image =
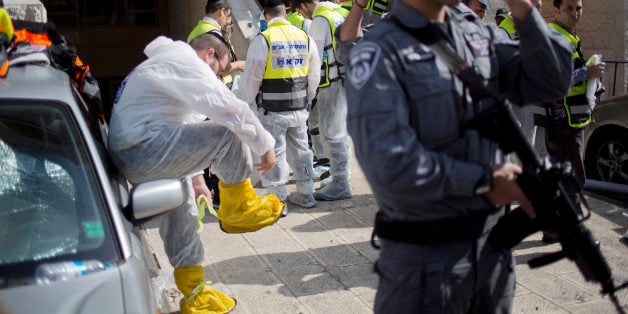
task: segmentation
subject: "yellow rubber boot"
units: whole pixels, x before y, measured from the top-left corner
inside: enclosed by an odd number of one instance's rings
[[[181,291],[184,297],[180,300],[180,314],[194,314],[201,313],[205,314],[216,313],[226,313],[230,311],[235,307],[236,303],[235,299],[226,295],[210,286],[209,282],[205,281],[203,268],[199,265],[185,268],[175,268],[174,273],[174,277],[177,288]]]
[[[261,198],[256,195],[250,180],[248,179],[239,183],[228,185],[219,181],[220,205],[217,217],[220,221],[222,230],[228,233],[241,233],[255,231],[267,226],[274,224],[282,214],[285,205],[273,194]]]

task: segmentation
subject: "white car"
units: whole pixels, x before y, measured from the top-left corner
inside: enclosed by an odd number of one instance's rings
[[[587,178],[601,181],[624,184],[628,184],[628,95],[624,95],[606,100],[597,105],[593,113],[593,122],[589,125],[585,131],[585,167]]]
[[[48,65],[34,64],[10,66],[7,78],[0,78],[0,203],[0,312],[17,313],[158,313],[143,248],[135,227],[142,220],[165,213],[183,204],[187,195],[186,186],[178,179],[149,182],[134,187],[130,192],[127,183],[110,162],[106,150],[106,124],[94,118],[66,74]]]

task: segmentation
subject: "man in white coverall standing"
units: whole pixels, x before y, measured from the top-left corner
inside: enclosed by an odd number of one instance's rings
[[[333,35],[336,29],[344,20],[349,11],[332,2],[320,2],[316,0],[293,0],[293,6],[301,8],[307,18],[312,18],[312,23],[309,29],[309,34],[314,40],[318,49],[322,65],[317,104],[319,112],[318,125],[324,147],[324,156],[330,158],[330,167],[331,181],[326,184],[313,195],[318,200],[334,200],[347,199],[352,197],[349,181],[349,168],[348,164],[349,154],[348,137],[346,127],[347,104],[342,80],[345,67],[336,58],[336,41]]]
[[[229,61],[227,44],[213,34],[202,34],[188,44],[159,36],[144,49],[148,59],[135,68],[123,81],[117,93],[112,112],[109,137],[109,152],[114,163],[132,184],[164,178],[183,178],[192,192],[190,176],[200,172],[208,166],[220,179],[221,202],[218,217],[221,221],[221,227],[227,232],[241,232],[252,231],[273,224],[282,214],[284,206],[273,194],[263,198],[256,197],[249,178],[252,171],[252,160],[249,148],[261,157],[261,162],[254,167],[264,175],[273,167],[275,160],[273,137],[264,129],[247,104],[237,98],[217,77]],[[185,295],[181,302],[181,313],[229,312],[235,305],[235,300],[210,287],[205,280],[201,265],[204,256],[202,243],[197,232],[198,224],[194,193],[190,192],[187,203],[167,215],[161,222],[160,232],[170,263],[175,267],[174,276],[177,287]],[[251,216],[256,216],[246,221],[236,220]],[[257,229],[245,229],[253,224]]]
[[[250,45],[247,56],[242,89],[243,101],[252,102],[261,90],[261,101],[258,105],[258,117],[265,128],[272,134],[276,141],[275,150],[277,161],[275,167],[265,175],[262,181],[264,187],[268,187],[268,191],[275,194],[282,201],[287,199],[292,203],[305,208],[311,208],[317,204],[312,194],[313,190],[313,154],[308,145],[307,130],[308,108],[315,96],[320,78],[320,61],[315,42],[303,31],[293,26],[286,19],[286,7],[281,0],[268,0],[264,8],[268,29],[260,33]],[[296,190],[288,196],[286,191],[289,169],[288,164],[294,171]]]

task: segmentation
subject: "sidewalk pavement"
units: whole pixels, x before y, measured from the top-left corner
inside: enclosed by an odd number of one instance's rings
[[[237,306],[232,313],[366,313],[372,312],[378,278],[371,270],[379,252],[371,247],[370,240],[377,205],[369,186],[354,157],[350,163],[353,199],[320,203],[314,208],[304,209],[294,205],[289,205],[290,213],[276,224],[256,232],[236,235],[223,233],[220,229],[216,218],[209,214],[205,215],[205,227],[201,237],[205,248],[204,266],[206,277],[214,287],[237,299]],[[607,297],[600,296],[600,284],[585,281],[574,263],[565,259],[539,269],[530,269],[525,262],[544,253],[560,250],[558,244],[546,245],[541,242],[541,233],[535,233],[515,248],[517,282],[513,313],[617,313]],[[628,246],[620,242],[618,237],[626,231],[628,219],[623,213],[628,211],[628,204],[617,204],[595,194],[587,194],[587,199],[593,210],[591,217],[585,224],[600,242],[602,251],[614,273],[628,277]],[[172,275],[173,269],[168,262],[155,220],[142,227],[141,234],[152,266],[153,284],[157,289],[163,313],[177,313],[181,294],[177,291]],[[628,288],[616,293],[624,309],[628,312]],[[287,188],[294,191],[294,183]]]

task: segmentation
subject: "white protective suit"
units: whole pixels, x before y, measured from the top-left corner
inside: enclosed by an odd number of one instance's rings
[[[288,181],[289,165],[293,168],[297,191],[298,193],[311,196],[313,189],[312,175],[313,171],[312,166],[313,152],[308,148],[306,122],[309,115],[306,109],[292,111],[272,112],[266,112],[261,106],[258,110],[258,117],[265,128],[272,134],[276,141],[275,148],[276,161],[275,167],[262,178],[263,187],[268,187],[268,192],[276,194],[280,201],[286,200],[287,194],[285,185]],[[245,102],[252,102],[260,89],[265,72],[269,50],[267,41],[264,36],[258,35],[251,44],[247,53],[245,69],[240,90],[240,94]],[[321,64],[316,43],[310,38],[308,55],[309,63],[307,94],[308,104],[314,99],[320,78],[320,70]],[[279,18],[274,18],[269,21],[268,25],[283,19]],[[310,208],[304,204],[296,203],[301,206]]]
[[[274,148],[275,140],[264,128],[246,103],[238,99],[216,76],[208,65],[202,61],[188,44],[163,37],[159,37],[146,46],[144,51],[148,59],[136,67],[122,83],[114,101],[109,134],[109,149],[112,160],[130,182],[134,184],[164,178],[185,178],[210,166],[211,170],[226,184],[234,184],[246,180],[252,172],[250,147],[259,156]],[[193,192],[184,207],[175,210],[162,220],[160,231],[170,263],[175,267],[187,267],[201,264],[203,257],[203,248],[197,233],[197,212]]]
[[[320,132],[318,128],[319,114],[319,110],[317,105],[313,105],[310,111],[307,123],[311,141],[311,148],[313,151],[315,157],[320,158],[325,158],[324,146],[322,142]],[[311,19],[306,19],[303,21],[303,25],[302,29],[309,35],[309,29],[311,25],[312,21]],[[315,177],[320,177],[320,172],[318,175],[315,168]],[[313,104],[313,100],[309,102]],[[320,78],[317,80],[320,81]]]
[[[345,92],[342,80],[333,81],[329,86],[319,89],[316,105],[319,111],[318,127],[322,138],[325,156],[330,159],[330,170],[332,181],[315,193],[315,198],[321,200],[333,200],[351,198],[351,191],[348,179],[349,175],[348,162],[349,157],[348,146],[348,138],[346,125],[347,105]],[[332,44],[332,38],[331,27],[327,19],[321,16],[316,16],[313,20],[309,29],[311,37],[315,40],[322,61],[324,48]],[[336,60],[335,51],[327,55],[329,64],[333,64]],[[337,6],[337,4],[326,2],[320,2],[316,6]],[[330,69],[331,73],[336,69]]]

